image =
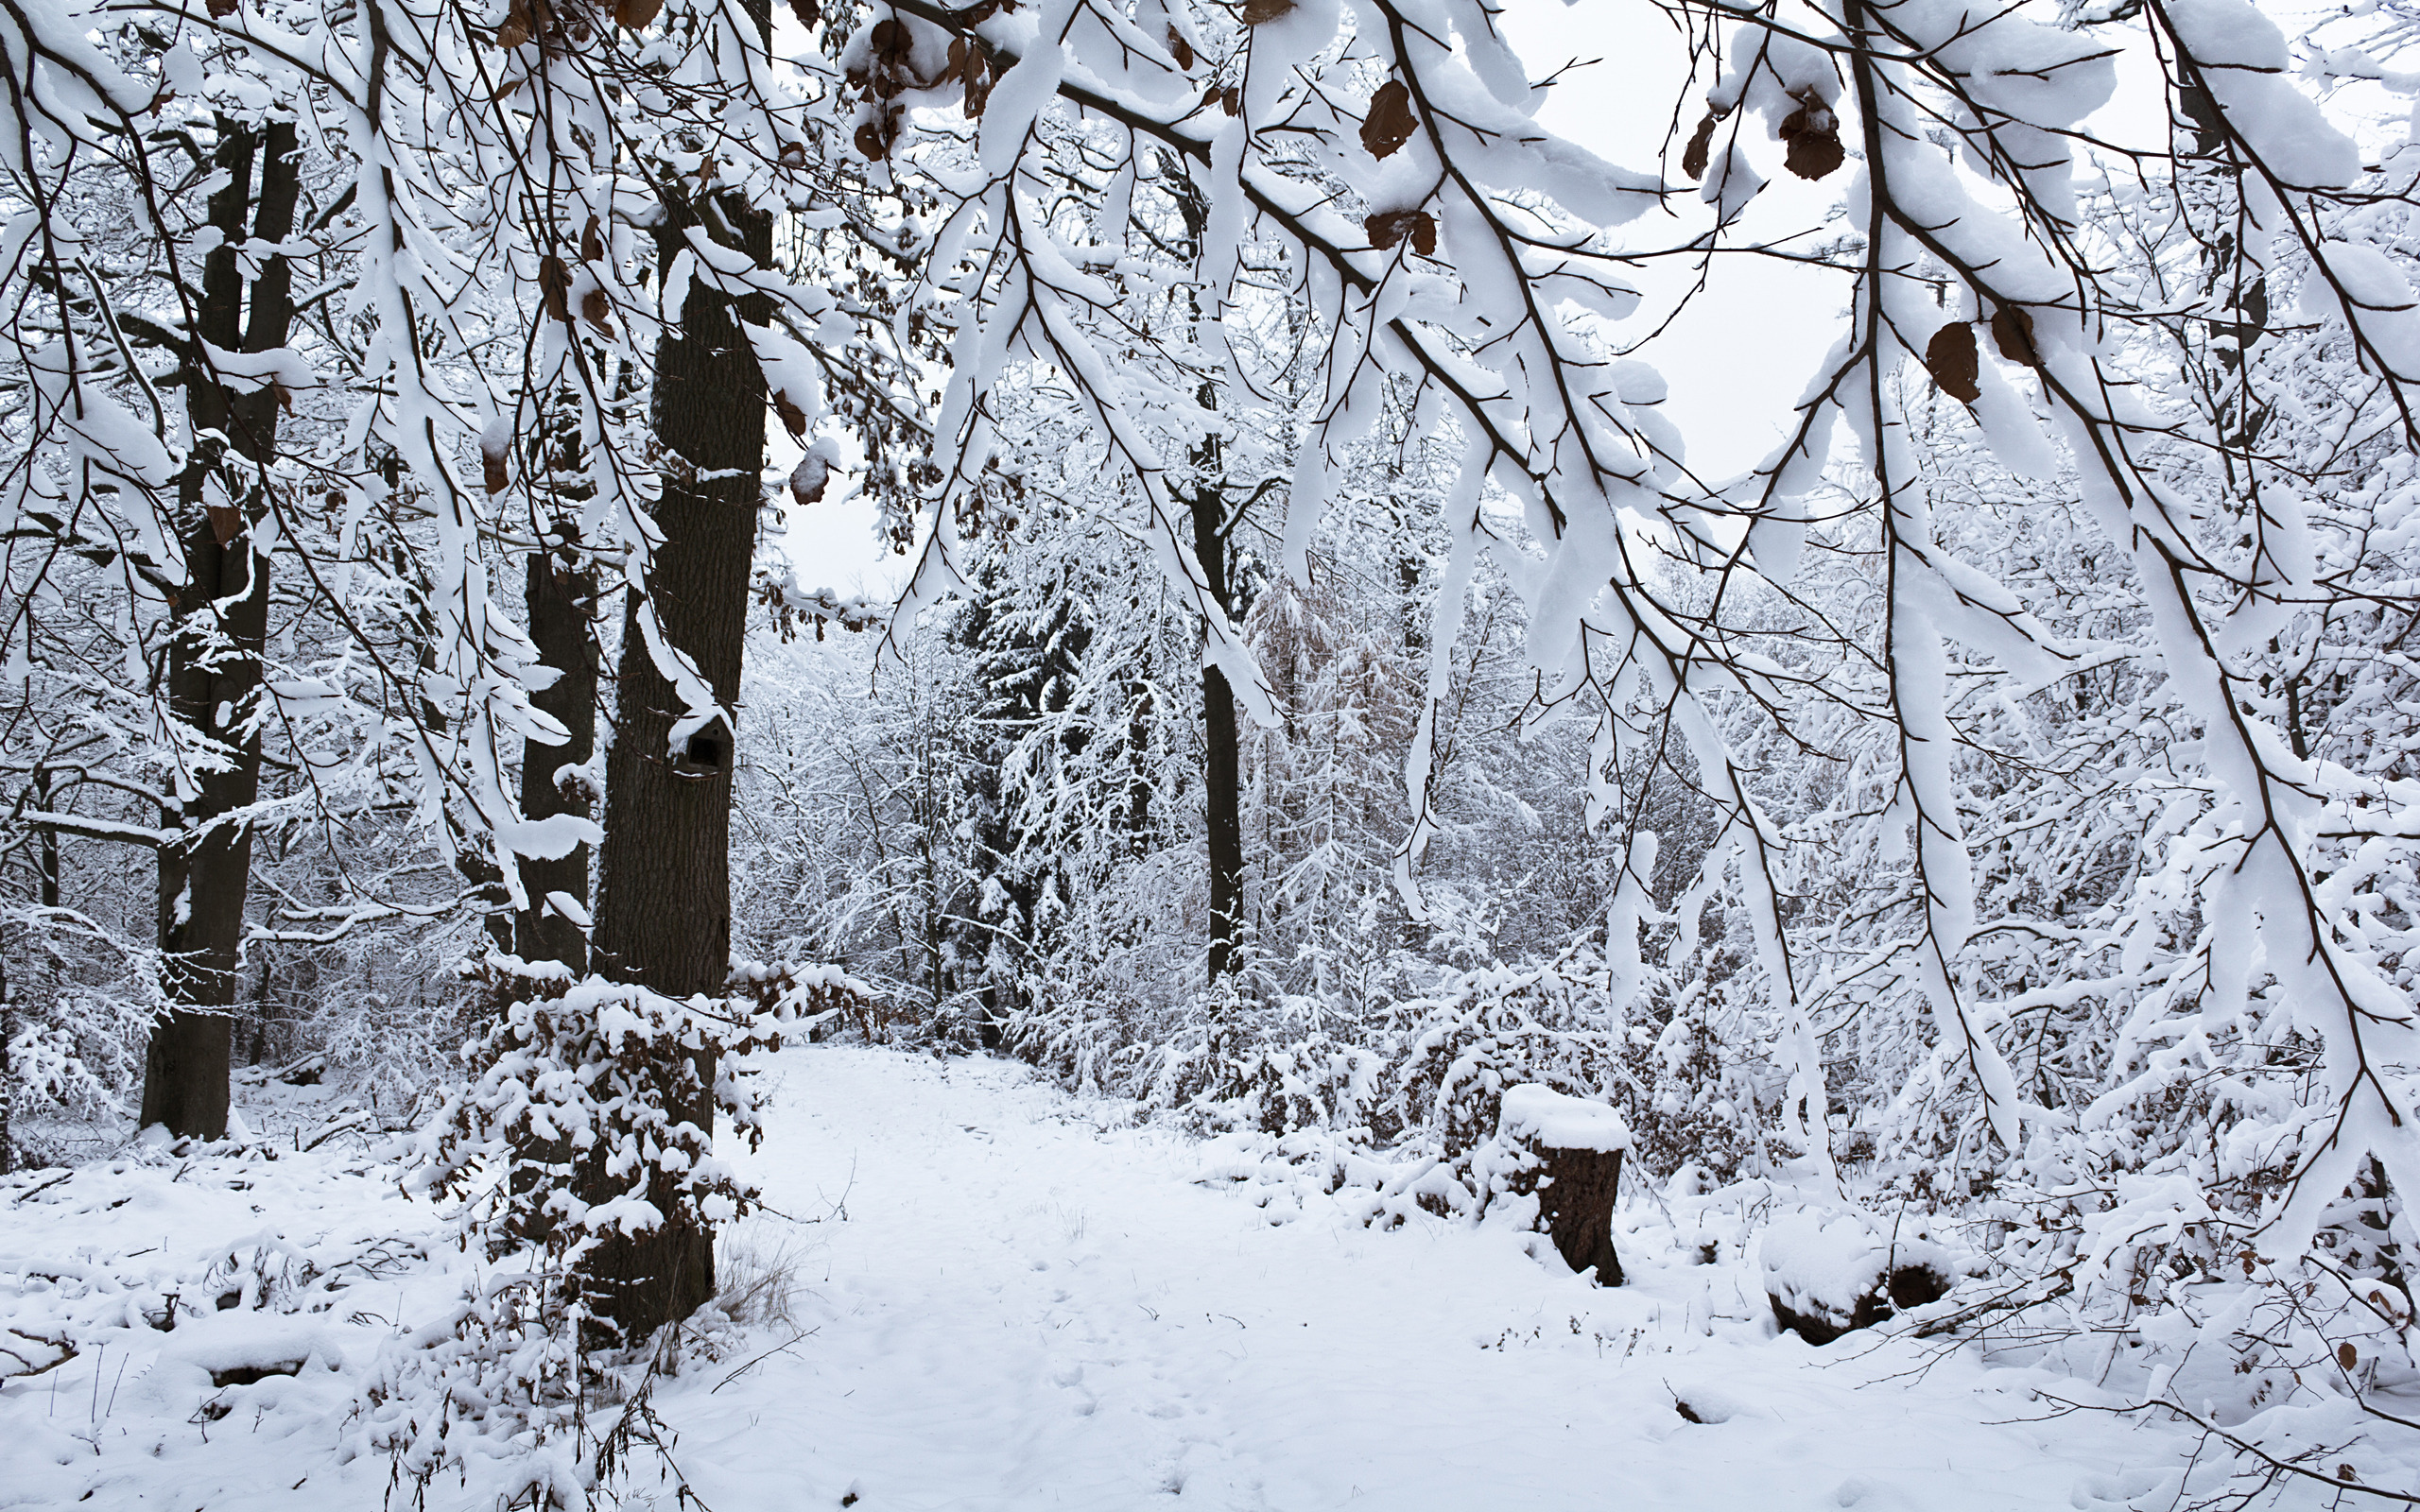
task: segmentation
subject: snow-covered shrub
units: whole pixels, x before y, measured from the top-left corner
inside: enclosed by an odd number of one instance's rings
[[[777,963],[736,967],[723,1000],[677,1002],[634,985],[570,976],[557,966],[492,954],[470,968],[493,1004],[491,1020],[462,1053],[471,1076],[418,1140],[408,1185],[454,1202],[449,1221],[456,1243],[500,1263],[477,1273],[455,1311],[399,1342],[382,1361],[368,1398],[372,1446],[395,1457],[399,1474],[423,1484],[479,1438],[527,1435],[533,1505],[581,1505],[568,1494],[589,1471],[580,1457],[581,1371],[618,1340],[603,1323],[611,1307],[583,1266],[615,1240],[666,1227],[705,1234],[753,1211],[756,1194],[712,1152],[712,1124],[719,1111],[753,1150],[761,1138],[755,1056],[867,1003],[873,989],[834,968]],[[682,1351],[669,1337],[648,1358]],[[651,1341],[619,1340],[625,1354]],[[698,1074],[704,1063],[716,1068],[710,1086]],[[547,1451],[569,1434],[569,1449]]]
[[[1315,1000],[1283,995],[1270,1007],[1232,1000],[1206,1010],[1213,1015],[1206,1034],[1194,1045],[1170,1050],[1151,1091],[1154,1103],[1186,1112],[1211,1125],[1284,1135],[1313,1128],[1335,1129],[1348,1139],[1385,1139],[1392,1133],[1384,1098],[1384,1051],[1353,1032],[1359,1025],[1331,1021]]]
[[[139,1086],[146,1039],[162,1005],[156,951],[131,943],[82,914],[63,908],[18,906],[0,918],[0,947],[7,953],[5,983],[0,983],[0,1173],[26,1165],[64,1163],[119,1137],[113,1125]]]
[[[1504,1090],[1530,1082],[1588,1100],[1619,1104],[1634,1087],[1622,1063],[1623,1032],[1620,1015],[1608,1002],[1612,979],[1600,956],[1575,946],[1546,961],[1521,965],[1494,964],[1447,973],[1428,993],[1397,1005],[1404,1028],[1404,1047],[1392,1091],[1394,1114],[1404,1128],[1420,1130],[1447,1160],[1459,1160],[1495,1134]]]

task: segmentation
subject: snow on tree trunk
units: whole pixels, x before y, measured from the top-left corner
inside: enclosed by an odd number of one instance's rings
[[[140,1121],[182,1136],[219,1139],[227,1130],[233,1005],[252,849],[250,824],[217,822],[251,806],[258,798],[262,750],[262,658],[269,613],[268,558],[254,537],[267,503],[242,469],[224,463],[220,442],[198,447],[181,484],[179,512],[187,580],[174,607],[167,676],[169,707],[180,723],[206,747],[183,752],[161,827],[175,837],[158,849],[158,924],[170,1010],[153,1030],[147,1057]],[[221,116],[216,165],[227,179],[209,199],[210,222],[225,238],[205,262],[197,334],[221,352],[269,352],[284,347],[295,313],[288,259],[267,256],[251,282],[248,326],[245,273],[237,249],[248,234],[257,242],[283,243],[292,232],[300,186],[297,127],[285,121],[256,131]],[[249,461],[265,465],[274,455],[284,391],[272,381],[240,393],[189,362],[185,376],[194,433],[217,432]]]
[[[680,321],[657,347],[652,419],[666,466],[645,595],[628,597],[618,677],[619,714],[609,754],[595,936],[599,971],[676,1000],[723,995],[732,966],[729,849],[737,696],[766,450],[767,383],[742,324],[769,325],[773,301],[761,294],[734,295],[700,263],[689,276]],[[678,1219],[677,1172],[657,1172],[659,1225],[603,1242],[583,1264],[595,1305],[633,1341],[703,1305],[715,1290],[712,1229]],[[772,217],[731,193],[708,205],[667,196],[657,237],[659,263],[669,271],[689,264],[701,238],[726,257],[735,249],[756,269],[772,264]],[[712,1137],[716,1068],[710,1048],[657,1068],[667,1113]],[[762,0],[749,12],[769,28]]]

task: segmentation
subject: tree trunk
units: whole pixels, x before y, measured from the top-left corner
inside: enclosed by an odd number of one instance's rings
[[[1207,979],[1214,984],[1234,966],[1242,903],[1242,852],[1240,743],[1236,706],[1224,672],[1205,661],[1201,674],[1205,748],[1204,770],[1211,914],[1207,963]],[[1222,611],[1232,614],[1222,500],[1216,489],[1204,488],[1191,502],[1195,550],[1211,594]]]
[[[735,708],[766,447],[767,395],[761,369],[737,321],[770,322],[770,301],[762,295],[728,300],[700,278],[690,286],[678,328],[658,345],[652,421],[665,456],[664,486],[653,520],[663,535],[647,575],[650,604],[627,600],[618,677],[618,712],[609,753],[594,946],[603,971],[668,997],[722,996],[730,971],[731,931],[728,851],[735,731],[717,718],[671,749],[670,732],[683,707],[647,647],[639,616],[652,610],[668,644],[687,656],[725,708]],[[652,1198],[668,1220],[646,1233],[607,1240],[585,1265],[593,1305],[634,1341],[710,1300],[715,1283],[711,1229],[678,1218],[669,1178],[658,1171]],[[660,1088],[672,1117],[712,1133],[715,1070],[710,1051],[693,1058],[694,1080],[684,1087],[668,1066]],[[732,195],[716,207],[758,266],[771,266],[771,220]],[[669,201],[657,233],[660,266],[669,266],[700,218],[695,206]],[[769,26],[761,0],[750,0],[750,11]]]
[[[255,488],[232,470],[222,471],[220,442],[199,439],[181,484],[179,528],[187,575],[173,609],[166,685],[172,716],[196,734],[216,743],[225,763],[214,771],[188,767],[179,775],[161,827],[179,835],[158,851],[159,935],[170,1009],[153,1032],[147,1054],[141,1123],[164,1125],[174,1136],[223,1138],[228,1116],[232,1026],[251,847],[250,825],[214,822],[252,804],[258,797],[261,752],[258,706],[268,609],[268,558],[254,549],[253,526],[267,506]],[[293,315],[290,266],[285,257],[266,257],[251,286],[248,324],[243,276],[234,248],[246,238],[255,156],[261,160],[259,193],[250,236],[277,243],[291,235],[300,185],[295,125],[276,122],[258,132],[221,117],[216,164],[229,179],[209,199],[210,221],[225,238],[205,261],[198,336],[221,349],[261,352],[285,345]],[[272,385],[246,394],[209,380],[198,357],[186,371],[189,417],[197,436],[217,430],[242,456],[263,464],[274,455],[283,393]]]
[[[561,747],[526,743],[520,800],[525,816],[534,820],[565,814],[587,817],[592,813],[591,779],[581,775],[567,785],[557,776],[566,767],[587,767],[595,752],[598,671],[590,620],[596,591],[595,570],[579,558],[578,524],[561,518],[553,525],[562,539],[553,549],[532,553],[527,560],[527,607],[529,632],[543,663],[560,673],[557,682],[531,696],[533,704],[566,726],[571,738]],[[560,961],[576,979],[587,971],[588,938],[580,925],[546,905],[549,893],[563,893],[585,908],[589,900],[589,850],[584,844],[560,859],[521,858],[520,875],[529,904],[516,919],[516,951],[526,961]]]

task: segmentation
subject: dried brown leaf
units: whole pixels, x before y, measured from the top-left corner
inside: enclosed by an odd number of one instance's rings
[[[775,411],[785,427],[794,438],[804,438],[807,425],[806,416],[798,404],[791,401],[786,391],[775,391],[771,400]]]
[[[1374,248],[1380,249],[1392,249],[1409,235],[1414,251],[1423,256],[1433,256],[1438,243],[1435,219],[1427,213],[1414,208],[1372,214],[1365,221],[1365,230]]]
[[[1979,400],[1979,356],[1972,325],[1962,321],[1944,325],[1929,341],[1924,355],[1925,366],[1937,386],[1954,398],[1970,404]]]
[[[223,19],[235,13],[239,7],[239,0],[208,0],[208,13],[215,19]]]
[[[559,256],[550,253],[542,258],[539,272],[539,283],[545,311],[553,318],[566,323],[570,321],[567,298],[571,281],[568,266]]]
[[[1242,93],[1239,86],[1229,86],[1219,95],[1221,107],[1225,114],[1231,117],[1241,116],[1243,106]]]
[[[1280,19],[1296,9],[1295,0],[1243,0],[1240,11],[1240,18],[1246,26],[1257,26]]]
[[[583,295],[580,307],[582,316],[595,327],[608,335],[615,334],[612,319],[612,302],[603,288],[593,287]]]
[[[602,261],[605,255],[605,247],[602,235],[602,224],[599,216],[592,214],[588,218],[583,229],[581,243],[581,260],[592,263]]]
[[[492,495],[503,491],[509,485],[508,462],[505,454],[495,451],[483,451],[484,490]]]
[[[1810,180],[1823,179],[1842,165],[1845,154],[1838,133],[1838,117],[1821,98],[1809,92],[1797,95],[1802,105],[1780,124],[1777,131],[1786,144],[1785,167],[1797,176]]]
[[[2033,336],[2033,323],[2030,313],[2018,306],[2004,305],[1992,317],[1991,329],[1996,343],[2004,359],[2038,369],[2043,365]]]
[[[205,512],[216,541],[221,546],[228,544],[242,531],[242,516],[240,510],[234,506],[215,505],[205,507]]]
[[[2355,1345],[2347,1341],[2340,1344],[2337,1352],[2338,1362],[2342,1369],[2350,1373],[2359,1364],[2359,1352]]]
[[[1695,129],[1685,147],[1682,162],[1683,170],[1691,180],[1702,180],[1709,165],[1711,138],[1720,119],[1710,108]]]
[[[1167,39],[1169,52],[1180,69],[1188,72],[1195,66],[1196,56],[1190,43],[1171,26],[1167,28]]]
[[[1399,149],[1417,130],[1417,121],[1411,108],[1409,89],[1403,81],[1390,79],[1374,92],[1359,133],[1362,145],[1375,159],[1384,160]]]
[[[812,29],[820,20],[820,6],[817,0],[789,0],[792,11],[803,27]]]
[[[643,28],[653,21],[662,9],[664,0],[615,0],[614,12],[616,23],[625,29],[636,31]]]

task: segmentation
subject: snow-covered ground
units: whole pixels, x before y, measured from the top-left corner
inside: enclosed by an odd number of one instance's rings
[[[744,1164],[773,1208],[727,1237],[756,1257],[786,1254],[797,1282],[789,1322],[657,1388],[679,1470],[712,1511],[1204,1507],[1258,1509],[1877,1508],[2166,1507],[2192,1440],[2137,1417],[2052,1413],[2032,1388],[2085,1396],[2078,1383],[1983,1366],[1972,1354],[1858,1334],[1819,1351],[1773,1330],[1752,1261],[1729,1245],[1705,1265],[1649,1202],[1624,1212],[1628,1286],[1596,1290],[1507,1229],[1417,1217],[1388,1232],[1362,1227],[1351,1208],[1298,1185],[1225,1180],[1237,1163],[1168,1129],[1132,1126],[1121,1108],[1068,1099],[1013,1065],[822,1045],[785,1052],[766,1144]],[[389,1483],[383,1455],[337,1462],[362,1363],[395,1328],[441,1312],[458,1263],[411,1253],[435,1220],[366,1160],[290,1153],[277,1160],[102,1165],[39,1191],[39,1177],[0,1184],[0,1327],[116,1308],[112,1345],[0,1389],[0,1507],[349,1508],[377,1505]],[[304,1364],[299,1373],[215,1387],[211,1373],[269,1340]],[[481,1470],[429,1486],[430,1507],[493,1507],[498,1483]],[[284,1258],[316,1279],[256,1310],[241,1278]],[[675,1504],[642,1460],[626,1504]],[[171,1333],[152,1325],[167,1289],[193,1307]]]

